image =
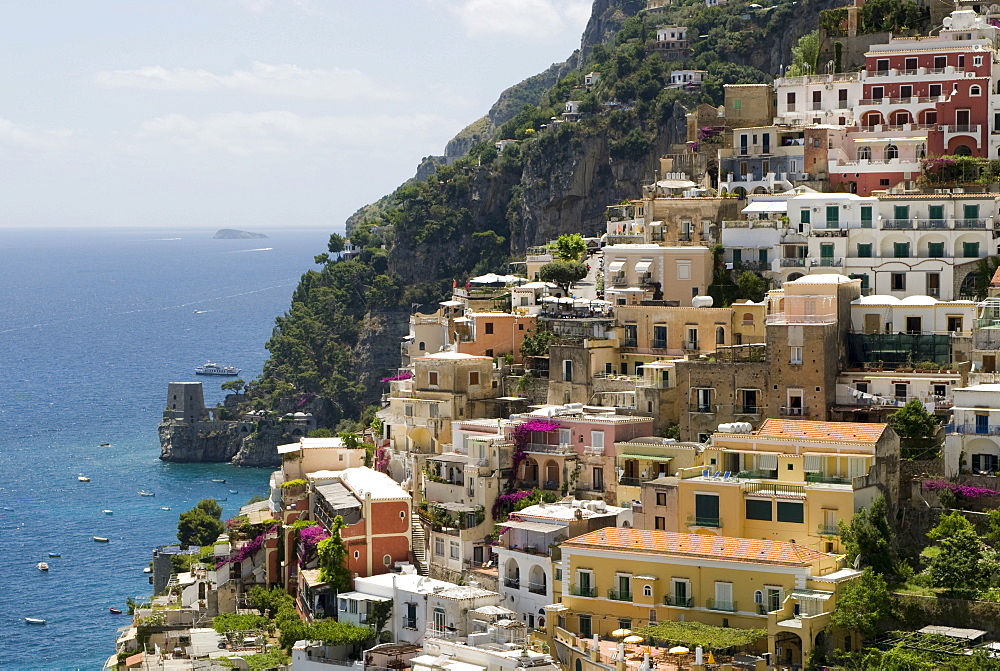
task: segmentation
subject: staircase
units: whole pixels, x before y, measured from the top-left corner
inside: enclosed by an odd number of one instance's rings
[[[412,552],[415,564],[420,575],[427,577],[428,573],[426,551],[426,538],[423,526],[414,515],[411,520]]]

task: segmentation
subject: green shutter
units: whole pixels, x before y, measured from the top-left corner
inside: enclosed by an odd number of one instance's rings
[[[979,242],[963,242],[963,256],[966,258],[979,258]]]
[[[909,219],[909,206],[905,206],[895,205],[894,208],[894,219],[899,220],[905,220]]]
[[[800,210],[800,223],[806,224],[811,222],[810,218],[811,214],[809,208],[804,208]]]
[[[758,262],[764,265],[768,264],[768,249],[764,248],[758,250]]]
[[[975,205],[965,204],[963,207],[963,214],[965,219],[979,219],[979,206]]]
[[[797,523],[801,524],[804,520],[804,506],[802,503],[777,501],[777,522]]]
[[[944,255],[944,242],[929,242],[928,245],[928,254],[930,258],[942,258]]]
[[[827,228],[839,228],[839,206],[826,206],[826,220]]]
[[[861,206],[861,224],[862,228],[872,228],[872,206]]]
[[[751,520],[757,520],[772,521],[772,502],[769,500],[759,500],[747,499],[745,503],[746,519]]]
[[[820,246],[820,252],[821,258],[833,258],[834,246],[832,243],[822,243]]]
[[[894,250],[894,258],[908,258],[910,254],[910,246],[908,242],[898,242],[893,244]]]
[[[857,256],[860,258],[872,258],[872,243],[858,243],[857,248]]]
[[[934,220],[944,220],[944,205],[929,205],[929,219]]]

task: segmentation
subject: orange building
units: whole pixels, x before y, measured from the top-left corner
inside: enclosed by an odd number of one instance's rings
[[[492,357],[513,354],[516,361],[521,361],[520,346],[524,336],[534,331],[536,319],[534,315],[525,315],[497,312],[467,312],[464,317],[455,319],[458,338],[457,346],[460,353]]]

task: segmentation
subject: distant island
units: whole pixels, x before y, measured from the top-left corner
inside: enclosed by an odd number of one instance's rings
[[[214,234],[214,239],[264,239],[269,237],[265,234],[239,230],[237,229],[221,229]]]

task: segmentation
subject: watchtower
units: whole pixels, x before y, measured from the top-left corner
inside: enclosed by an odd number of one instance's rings
[[[202,421],[206,418],[207,412],[204,403],[202,382],[170,382],[168,386],[168,390],[166,410],[166,416],[171,416],[175,420],[189,424],[193,424]]]

